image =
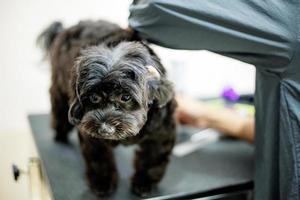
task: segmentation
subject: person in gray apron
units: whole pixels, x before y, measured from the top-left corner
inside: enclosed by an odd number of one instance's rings
[[[300,73],[300,0],[271,0],[267,1],[257,0],[240,0],[234,1],[212,0],[160,0],[146,1],[136,1],[130,6],[129,26],[136,31],[139,36],[158,45],[175,49],[197,50],[204,49],[248,63],[256,66],[255,117],[255,200],[274,200],[278,199],[287,200],[300,199]]]

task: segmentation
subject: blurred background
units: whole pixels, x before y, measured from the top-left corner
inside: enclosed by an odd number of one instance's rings
[[[62,21],[67,28],[81,20],[90,19],[105,19],[117,23],[123,27],[127,27],[128,10],[131,0],[63,0],[0,0],[0,25],[1,29],[0,36],[0,96],[0,178],[0,199],[28,199],[27,177],[22,178],[18,183],[14,183],[11,172],[11,164],[16,163],[21,167],[25,168],[29,157],[36,154],[31,136],[28,122],[26,117],[30,113],[48,113],[50,109],[49,93],[50,77],[50,67],[47,61],[42,61],[43,55],[41,50],[36,47],[36,39],[39,33],[52,22],[56,20]],[[155,50],[168,70],[168,74],[175,84],[177,90],[193,96],[202,98],[219,96],[225,86],[232,86],[239,94],[253,93],[255,85],[254,81],[255,73],[254,67],[229,58],[205,51],[185,51],[168,49],[152,45]]]

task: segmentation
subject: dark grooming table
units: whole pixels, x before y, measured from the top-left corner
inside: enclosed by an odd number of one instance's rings
[[[211,143],[184,157],[178,157],[172,156],[171,161],[166,174],[159,186],[151,193],[151,199],[187,199],[214,196],[214,199],[221,199],[224,193],[233,195],[222,199],[245,199],[247,195],[246,191],[250,191],[253,186],[252,180],[253,176],[253,156],[254,150],[252,146],[244,142],[230,139],[222,139],[218,141]],[[53,140],[54,131],[50,128],[49,115],[43,114],[38,115],[30,115],[29,120],[40,158],[42,161],[43,170],[46,175],[49,182],[53,197],[58,200],[82,200],[97,199],[91,192],[86,183],[84,176],[84,165],[80,150],[76,133],[70,133],[70,145],[57,144]],[[130,193],[130,189],[129,178],[133,172],[132,165],[132,158],[134,146],[130,147],[118,146],[115,151],[119,172],[119,184],[117,190],[111,197],[107,198],[112,200],[140,199]],[[181,140],[185,133],[178,133]]]

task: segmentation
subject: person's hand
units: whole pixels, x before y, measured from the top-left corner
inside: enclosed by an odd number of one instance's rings
[[[176,115],[177,113],[177,118],[180,123],[189,125],[200,128],[207,128],[208,124],[208,120],[207,116],[209,115],[210,106],[200,101],[198,101],[186,96],[177,95],[176,98],[178,105]]]
[[[177,120],[181,123],[200,128],[213,128],[221,132],[230,136],[246,140],[253,143],[254,137],[254,116],[243,117],[233,110],[225,108],[216,108],[210,105],[200,101],[192,99],[193,98],[178,95],[176,98],[178,104],[177,113]]]

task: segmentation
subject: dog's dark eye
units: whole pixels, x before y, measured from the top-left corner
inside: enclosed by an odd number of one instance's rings
[[[99,96],[96,94],[92,94],[89,98],[91,102],[95,104],[100,102],[101,99],[100,96]]]
[[[131,96],[128,94],[124,94],[123,96],[122,94],[120,100],[123,102],[129,102],[127,101],[131,100]]]

